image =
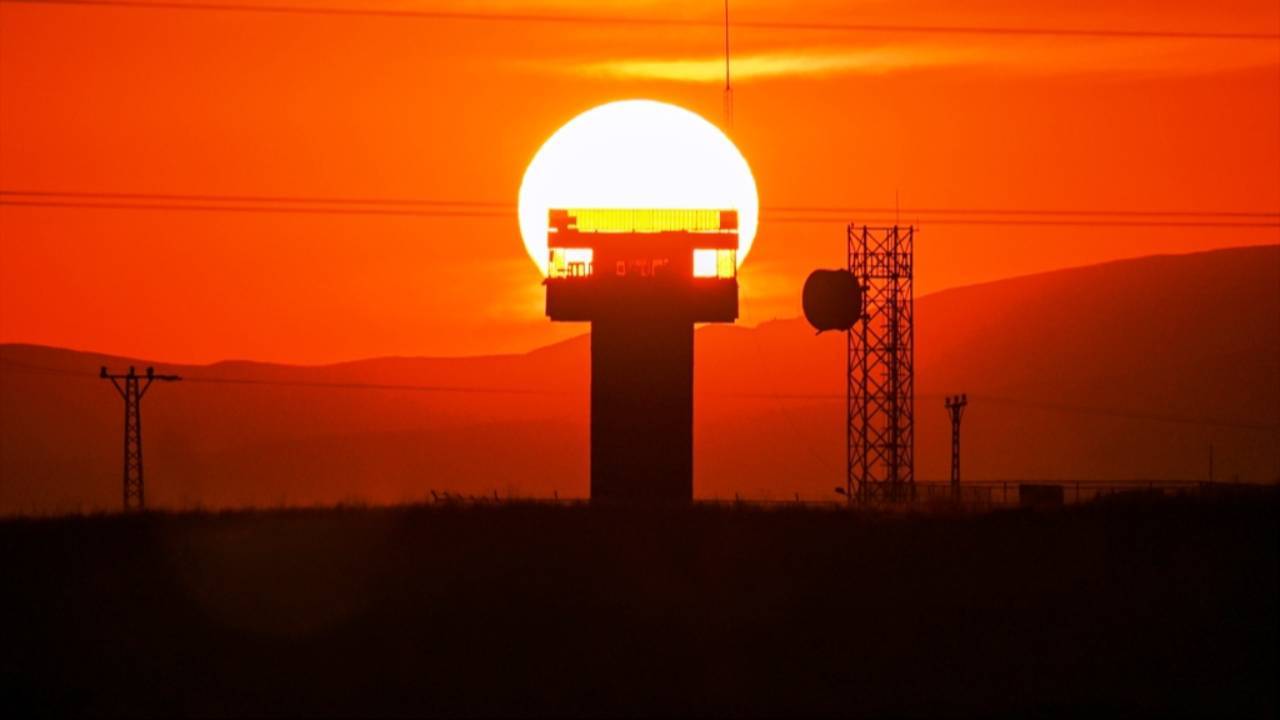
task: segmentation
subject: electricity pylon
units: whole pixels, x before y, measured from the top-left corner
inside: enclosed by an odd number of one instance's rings
[[[123,469],[123,507],[125,511],[145,509],[141,408],[141,400],[153,382],[158,381],[170,382],[182,380],[178,375],[157,375],[151,367],[147,368],[145,376],[138,376],[132,365],[126,375],[110,374],[105,366],[101,368],[100,378],[110,380],[125,402],[125,408],[123,446],[124,450]]]
[[[955,395],[945,398],[945,405],[951,420],[952,434],[951,475],[950,479],[953,501],[957,503],[960,501],[960,425],[964,410],[967,405],[967,394]]]

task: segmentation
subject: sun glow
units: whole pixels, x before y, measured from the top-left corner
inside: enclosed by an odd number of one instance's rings
[[[519,226],[527,251],[545,275],[548,271],[548,211],[553,208],[680,209],[732,209],[738,211],[739,233],[738,265],[747,257],[758,225],[758,194],[749,166],[734,144],[715,126],[696,114],[674,105],[646,100],[629,100],[605,104],[578,115],[555,132],[538,151],[526,170],[519,193]],[[707,269],[715,276],[714,262]]]

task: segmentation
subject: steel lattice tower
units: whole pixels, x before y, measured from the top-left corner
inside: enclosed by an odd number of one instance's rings
[[[914,227],[861,227],[850,224],[847,229],[849,269],[863,289],[863,322],[848,332],[847,389],[847,490],[849,499],[867,503],[894,502],[912,499],[914,492],[914,410],[913,253]]]
[[[145,509],[145,489],[144,485],[141,404],[143,397],[154,381],[176,382],[182,378],[175,375],[156,375],[153,368],[148,367],[145,376],[136,375],[135,368],[131,366],[127,375],[110,375],[105,367],[101,367],[100,378],[110,380],[125,402],[123,446],[123,507],[125,511]]]

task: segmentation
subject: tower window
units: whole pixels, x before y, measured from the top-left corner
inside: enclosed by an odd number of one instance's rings
[[[736,251],[731,249],[694,249],[693,254],[693,276],[699,278],[708,278],[728,279],[736,277]]]
[[[548,271],[549,278],[587,277],[593,273],[593,250],[589,248],[554,248],[550,248],[550,259]]]

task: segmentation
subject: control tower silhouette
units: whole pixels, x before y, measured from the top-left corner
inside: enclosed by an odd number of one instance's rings
[[[642,503],[679,503],[693,500],[693,329],[696,322],[733,322],[738,315],[737,250],[739,242],[737,210],[607,209],[552,209],[549,213],[548,243],[550,258],[546,289],[546,312],[553,321],[591,321],[591,500]]]

